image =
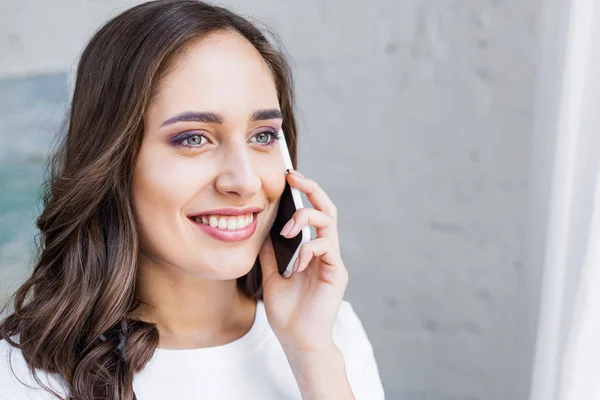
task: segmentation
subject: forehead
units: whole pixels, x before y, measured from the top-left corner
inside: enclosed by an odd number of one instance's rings
[[[247,118],[247,114],[253,112],[258,108],[278,108],[277,90],[270,69],[260,54],[251,43],[239,34],[232,32],[221,32],[212,34],[189,45],[183,55],[175,62],[174,66],[159,84],[154,104],[149,111],[165,116],[183,111],[214,111],[233,118],[240,116]]]

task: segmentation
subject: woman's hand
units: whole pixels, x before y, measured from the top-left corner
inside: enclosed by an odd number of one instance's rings
[[[295,171],[290,170],[286,178],[291,186],[306,194],[314,209],[304,208],[297,211],[282,231],[283,236],[290,238],[296,236],[305,226],[310,225],[316,228],[317,238],[302,245],[291,277],[285,278],[279,274],[270,237],[266,239],[259,253],[263,276],[264,304],[270,325],[287,353],[297,353],[321,351],[328,352],[335,348],[332,337],[333,328],[348,280],[348,274],[340,256],[337,226],[337,209],[318,184]]]

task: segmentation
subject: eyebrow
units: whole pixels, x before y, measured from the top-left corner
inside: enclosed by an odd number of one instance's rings
[[[187,111],[170,118],[163,122],[161,126],[171,125],[180,122],[199,122],[217,124],[222,124],[224,119],[220,114],[209,112],[199,112]],[[283,119],[281,111],[277,109],[259,109],[252,114],[250,121],[260,121],[274,119]]]
[[[250,119],[250,121],[258,121],[274,119],[283,119],[283,117],[281,111],[277,109],[262,109],[254,112]]]

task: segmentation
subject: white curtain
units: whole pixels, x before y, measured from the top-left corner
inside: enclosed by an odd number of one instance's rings
[[[572,0],[569,5],[563,63],[558,76],[560,80],[555,130],[546,136],[554,140],[551,184],[544,249],[543,273],[537,335],[530,396],[530,400],[600,400],[600,131],[600,0]]]

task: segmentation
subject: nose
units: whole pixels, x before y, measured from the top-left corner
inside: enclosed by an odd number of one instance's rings
[[[257,194],[261,187],[261,180],[254,167],[249,150],[243,146],[232,146],[223,152],[221,159],[221,167],[218,175],[215,181],[216,190],[224,195],[235,196],[245,199],[251,198]]]

